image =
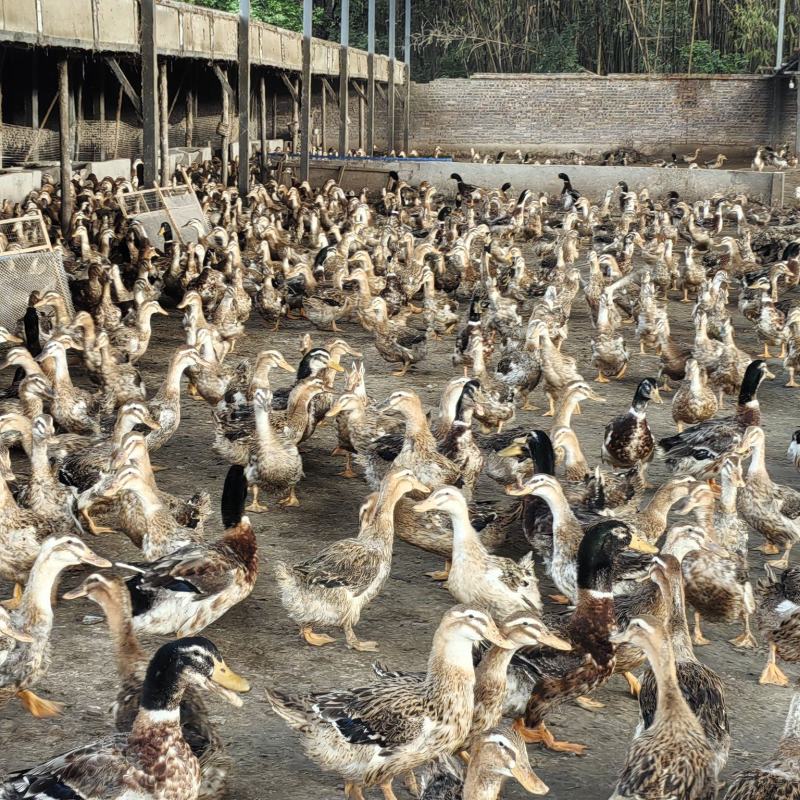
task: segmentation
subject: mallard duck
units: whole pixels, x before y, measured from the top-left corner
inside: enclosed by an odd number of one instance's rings
[[[134,325],[123,325],[107,332],[111,345],[127,358],[130,363],[136,363],[146,352],[152,332],[151,324],[152,316],[156,314],[169,315],[154,299],[144,302],[137,310]]]
[[[573,381],[584,381],[578,370],[575,359],[560,352],[552,342],[547,332],[546,324],[540,322],[529,328],[530,335],[538,337],[538,344],[541,352],[542,366],[542,373],[545,383],[545,392],[549,401],[549,409],[543,416],[553,416],[555,412],[555,400],[560,397],[565,387]]]
[[[714,756],[713,761],[714,776],[718,779],[727,762],[731,739],[723,683],[716,673],[696,658],[693,651],[685,611],[681,565],[675,557],[661,554],[654,567],[652,576],[669,610],[666,620],[659,620],[665,627],[666,636],[670,639],[673,651],[677,681],[681,693],[700,723]],[[656,675],[651,665],[645,669],[640,682],[639,703],[641,719],[635,735],[639,736],[653,724],[657,711],[659,691]]]
[[[605,428],[604,438],[601,450],[602,458],[616,467],[631,468],[639,462],[651,461],[654,451],[655,443],[646,418],[647,404],[651,399],[657,403],[662,403],[656,378],[646,378],[639,383],[630,408],[627,412],[612,419]]]
[[[605,290],[600,297],[598,316],[596,326],[598,330],[598,336],[591,340],[592,358],[592,366],[599,371],[595,381],[606,384],[611,378],[620,379],[624,376],[630,357],[622,335],[617,333],[613,326],[609,322],[609,307],[614,303],[612,298]]]
[[[469,763],[466,767],[462,761],[449,756],[443,756],[427,765],[421,770],[419,800],[497,800],[508,777],[513,777],[528,792],[535,795],[543,795],[549,793],[549,788],[536,774],[531,767],[524,741],[514,729],[507,727],[498,727],[487,731],[477,738],[469,752]]]
[[[744,486],[740,488],[737,497],[737,510],[744,520],[767,540],[761,551],[771,555],[784,550],[782,558],[769,564],[777,569],[785,569],[788,565],[788,560],[791,550],[800,537],[800,492],[792,488],[772,481],[766,469],[765,458],[765,436],[763,428],[754,425],[746,429],[737,448],[738,453],[750,453],[750,463],[745,474]]]
[[[658,800],[665,797],[679,797],[683,800],[703,800],[716,794],[716,778],[714,772],[715,755],[696,716],[682,695],[676,671],[676,663],[671,641],[662,622],[653,617],[644,616],[632,619],[625,631],[610,635],[610,646],[630,643],[644,650],[652,666],[658,688],[656,708],[651,725],[632,742],[622,772],[610,800]]]
[[[717,496],[706,483],[698,483],[691,490],[678,513],[684,515],[693,511],[697,522],[714,546],[688,555],[682,563],[686,595],[689,602],[695,609],[694,644],[699,645],[708,644],[700,628],[701,615],[713,621],[729,623],[740,619],[744,632],[730,642],[736,647],[753,649],[757,644],[750,630],[750,616],[755,610],[755,602],[749,578],[746,537],[742,544],[736,535],[733,540],[722,535],[727,532],[724,526],[717,527],[715,509]],[[735,505],[738,488],[743,486],[745,482],[731,484],[735,478],[731,472],[734,468],[732,463],[726,463],[722,468],[725,472],[727,502]]]
[[[794,663],[800,661],[800,567],[788,568],[779,575],[767,566],[766,577],[758,580],[755,592],[757,601],[756,606],[756,619],[759,632],[769,645],[769,655],[768,662],[761,674],[759,683],[788,687],[789,680],[776,663],[777,656],[786,661]]]
[[[552,556],[547,570],[562,595],[556,596],[557,602],[576,602],[578,598],[578,555],[584,535],[583,527],[572,510],[556,477],[544,474],[536,474],[520,486],[510,486],[506,488],[506,493],[513,496],[531,496],[540,498],[546,502],[552,514]],[[635,561],[623,564],[624,559],[620,559],[614,576],[617,583],[616,590],[621,593],[625,591],[623,579],[630,570],[637,570],[645,567]],[[658,549],[632,535],[629,548],[644,554],[654,554]]]
[[[800,747],[800,694],[795,693],[792,698],[781,738],[774,755],[761,766],[737,772],[730,780],[723,800],[790,800],[797,800],[800,796],[800,767],[798,763],[797,754]]]
[[[414,512],[421,513],[433,511],[449,514],[453,529],[453,540],[451,564],[445,586],[459,603],[483,607],[496,619],[504,619],[514,612],[530,608],[541,611],[542,607],[533,561],[533,553],[528,553],[518,562],[503,557],[491,555],[482,544],[470,521],[467,503],[462,493],[453,486],[443,486],[428,497],[414,506]]]
[[[686,363],[686,380],[677,391],[673,398],[672,407],[672,417],[675,422],[679,433],[683,431],[685,423],[691,425],[705,421],[714,416],[718,408],[718,403],[716,395],[707,385],[707,377],[704,370],[700,368],[695,359],[689,359]]]
[[[658,453],[667,463],[673,471],[697,475],[703,472],[721,454],[738,445],[748,426],[760,424],[760,409],[757,397],[758,387],[763,380],[767,371],[766,363],[758,358],[748,366],[740,390],[736,414],[733,416],[714,418],[690,427],[678,434],[660,439],[658,443]]]
[[[617,557],[631,542],[631,533],[624,523],[605,520],[588,529],[580,544],[577,557],[577,602],[575,612],[552,626],[553,631],[571,644],[572,649],[567,652],[546,647],[535,649],[523,648],[515,654],[509,667],[509,686],[506,701],[506,715],[519,717],[524,703],[524,716],[515,725],[527,742],[539,742],[549,749],[580,754],[586,750],[585,746],[555,740],[545,723],[546,716],[564,702],[586,695],[606,682],[614,672],[615,650],[608,638],[614,627],[613,574]]]
[[[788,459],[799,472],[800,470],[800,428],[793,433],[787,452]]]
[[[49,717],[58,714],[62,706],[38,697],[31,689],[48,671],[50,664],[50,638],[53,622],[51,598],[60,573],[67,568],[81,564],[88,564],[101,568],[112,567],[111,562],[97,555],[79,539],[72,536],[45,539],[31,569],[30,576],[17,608],[10,615],[11,626],[26,635],[21,640],[16,637],[4,638],[0,643],[0,703],[5,703],[15,695],[27,710],[36,717]]]
[[[486,639],[499,646],[510,646],[486,612],[456,605],[445,614],[434,636],[427,672],[424,680],[386,679],[365,687],[299,695],[291,695],[272,688],[267,689],[267,697],[275,713],[300,734],[307,756],[320,768],[340,774],[345,779],[347,796],[363,798],[362,789],[380,784],[387,800],[393,798],[392,779],[435,758],[452,753],[464,740],[469,732],[474,704],[475,677],[472,656],[474,642]]]
[[[125,734],[131,730],[139,710],[147,664],[147,659],[133,629],[130,594],[123,580],[96,573],[89,575],[78,587],[63,594],[64,600],[74,600],[85,597],[100,606],[105,616],[112,642],[120,686],[112,708],[116,730]],[[180,705],[181,733],[200,763],[200,784],[197,800],[218,800],[224,793],[227,776],[231,766],[231,759],[199,692],[192,686],[188,686]]]
[[[450,428],[440,442],[439,451],[453,462],[460,469],[460,487],[467,498],[472,498],[478,480],[483,469],[484,461],[483,452],[475,440],[472,430],[472,421],[476,405],[476,396],[480,389],[480,382],[473,379],[464,384],[460,394]]]
[[[295,493],[295,486],[303,478],[303,468],[302,459],[295,444],[283,439],[274,431],[270,422],[270,416],[272,408],[272,394],[269,390],[259,389],[255,392],[253,401],[256,431],[250,458],[245,470],[245,475],[253,493],[253,500],[246,510],[255,513],[265,512],[268,508],[258,502],[259,491],[270,492],[279,492],[288,490],[286,497],[279,501],[280,505],[290,507],[300,505]]]
[[[0,799],[12,800],[25,797],[37,800],[58,797],[88,800],[101,796],[110,800],[127,800],[132,797],[153,800],[169,797],[175,800],[194,800],[198,795],[201,778],[200,763],[181,733],[180,707],[186,688],[192,686],[216,693],[235,706],[243,704],[238,693],[249,691],[249,683],[230,669],[213,643],[201,636],[171,641],[159,648],[149,663],[142,687],[141,704],[130,733],[118,733],[68,752],[38,766],[13,773],[0,787]]]
[[[221,502],[224,533],[221,538],[209,545],[201,542],[184,545],[153,562],[129,566],[136,574],[127,581],[133,608],[133,628],[136,632],[183,635],[196,635],[249,596],[253,589],[258,573],[258,549],[255,534],[248,518],[242,515],[248,487],[241,466],[235,465],[228,469]]]
[[[389,319],[385,299],[376,297],[372,302],[371,307],[375,316],[374,342],[377,350],[384,360],[390,363],[402,363],[402,367],[391,374],[397,377],[403,377],[411,366],[424,360],[427,355],[427,332],[399,326]]]
[[[320,646],[334,641],[330,636],[314,633],[314,626],[338,626],[343,629],[348,647],[361,651],[376,651],[376,642],[360,641],[353,630],[363,610],[381,591],[389,575],[394,537],[394,513],[396,503],[408,492],[429,493],[427,487],[415,478],[410,470],[394,469],[384,478],[377,496],[371,496],[361,510],[359,536],[334,542],[316,555],[294,566],[280,561],[276,563],[276,576],[282,604],[290,616],[300,627],[301,636],[311,645]]]

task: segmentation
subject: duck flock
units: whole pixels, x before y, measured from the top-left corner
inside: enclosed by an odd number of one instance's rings
[[[572,703],[594,712],[597,733],[616,724],[591,695],[618,674],[639,704],[640,721],[618,763],[614,800],[800,799],[800,694],[786,693],[786,729],[772,732],[774,756],[743,772],[734,757],[749,735],[729,721],[728,699],[738,686],[703,663],[702,649],[725,623],[740,627],[726,648],[764,651],[761,684],[790,686],[781,664],[800,661],[800,568],[791,564],[800,534],[800,491],[770,478],[763,415],[758,392],[765,379],[785,385],[770,393],[794,404],[800,358],[800,218],[737,194],[688,203],[673,191],[659,198],[621,183],[590,199],[563,173],[561,194],[467,185],[456,172],[447,186],[409,185],[393,172],[379,196],[346,192],[332,180],[319,187],[253,181],[247,197],[221,184],[218,161],[194,166],[190,178],[208,223],[162,223],[163,252],[150,243],[143,225],[122,215],[118,200],[136,184],[92,175],[72,183],[76,206],[67,237],[59,235],[60,190],[48,179],[21,204],[4,203],[2,218],[15,218],[13,242],[0,236],[2,254],[26,247],[41,213],[63,258],[71,292],[34,291],[17,325],[0,329],[5,388],[0,404],[0,575],[7,599],[0,607],[0,713],[11,720],[29,712],[45,732],[51,718],[74,713],[40,686],[49,669],[67,657],[75,626],[105,622],[115,666],[80,680],[118,686],[110,717],[117,732],[100,739],[38,743],[39,763],[18,763],[7,748],[0,761],[0,800],[182,800],[235,797],[226,786],[237,769],[237,744],[224,740],[211,694],[247,711],[257,692],[331,789],[353,800],[409,794],[425,800],[486,800],[499,797],[510,778],[531,794],[548,794],[547,781],[577,762],[541,751],[584,755],[588,744],[558,740],[549,726]],[[313,678],[318,652],[349,648],[375,675],[358,684],[343,671],[337,684],[274,680],[272,667],[242,677],[212,641],[232,607],[249,604],[259,575],[277,601],[255,613],[298,633],[294,655]],[[399,540],[436,556],[442,569],[412,578],[420,595],[448,590],[454,604],[440,617],[419,601],[430,657],[407,673],[374,658],[381,644],[359,634],[360,617],[391,601],[385,590]],[[319,471],[320,429],[344,467],[324,480],[356,489],[363,502],[347,528],[322,537],[331,524],[307,509],[305,471]],[[174,495],[159,485],[159,450],[180,431],[187,456],[211,442],[220,477],[218,497],[189,484]],[[267,558],[264,550],[277,517],[302,530],[311,557]],[[647,408],[670,392],[674,429],[651,431]],[[632,402],[600,413],[608,384],[626,381]],[[95,612],[63,628],[59,648],[50,647],[53,627],[69,618],[78,601]],[[583,405],[608,424],[591,435],[572,426]],[[800,430],[779,443],[800,470]],[[266,777],[247,776],[256,797],[273,797]],[[167,337],[156,318],[164,313],[183,318]],[[430,370],[426,357],[446,350],[448,369]],[[299,350],[280,352],[287,328],[301,338]],[[736,337],[761,343],[757,354],[741,349]],[[596,786],[574,797],[609,796]],[[133,559],[117,557],[123,537]]]

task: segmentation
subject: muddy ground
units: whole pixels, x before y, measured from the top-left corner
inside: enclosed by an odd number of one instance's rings
[[[295,691],[353,686],[372,681],[371,654],[348,651],[339,632],[335,645],[313,649],[303,642],[278,602],[272,568],[277,559],[301,560],[338,538],[357,533],[357,510],[368,490],[363,480],[337,478],[342,459],[330,456],[336,431],[328,424],[304,445],[305,479],[297,490],[302,506],[253,516],[260,544],[261,574],[251,597],[206,631],[234,668],[251,679],[252,690],[241,710],[210,701],[235,761],[227,795],[238,800],[341,798],[343,785],[336,776],[318,771],[304,756],[297,737],[269,709],[263,690],[268,684]],[[112,731],[108,708],[116,693],[117,680],[104,625],[82,625],[82,618],[97,608],[83,600],[60,603],[55,612],[52,668],[37,689],[43,696],[66,703],[63,715],[51,720],[33,720],[15,700],[0,708],[0,772],[30,765]],[[607,706],[594,713],[568,704],[548,721],[557,737],[589,744],[587,756],[554,754],[530,747],[535,768],[558,800],[592,800],[609,797],[637,719],[637,706],[619,677],[594,695]],[[446,590],[423,575],[442,566],[438,558],[397,541],[391,576],[382,594],[366,610],[357,631],[360,637],[380,642],[379,659],[397,670],[419,670],[425,666],[431,636],[442,614],[453,602]],[[704,631],[713,644],[698,649],[698,655],[723,677],[734,738],[726,778],[739,769],[759,763],[775,748],[792,691],[756,684],[767,653],[737,651],[726,641],[739,633],[738,628],[707,624]],[[218,502],[227,466],[211,451],[212,431],[207,405],[184,398],[182,424],[174,437],[153,459],[168,468],[156,475],[161,488],[186,497],[201,487],[211,492],[216,511],[206,530],[213,536],[219,532]],[[452,337],[433,345],[428,360],[403,379],[392,378],[367,335],[355,324],[344,324],[344,337],[365,354],[369,394],[380,399],[398,387],[415,389],[430,408],[437,402],[439,388],[455,373],[450,362]],[[608,419],[627,408],[639,379],[656,374],[660,362],[654,355],[640,356],[630,327],[624,329],[633,356],[624,380],[597,388],[609,401],[604,405],[589,402],[574,422],[590,463],[598,460],[603,428]],[[797,475],[784,456],[788,440],[798,423],[796,391],[782,387],[785,377],[779,361],[769,362],[778,379],[764,385],[761,396],[768,446],[768,468],[775,479],[797,486]],[[292,364],[298,361],[300,335],[308,330],[307,322],[288,322],[274,334],[255,313],[234,356],[252,356],[263,347],[278,347]],[[181,339],[180,319],[174,310],[168,318],[156,317],[152,345],[141,363],[150,391],[157,389],[170,351]],[[576,298],[566,351],[576,356],[587,379],[594,374],[588,364],[592,331],[584,300]],[[138,553],[123,536],[108,535],[90,542],[101,554],[113,559],[134,559]],[[673,336],[680,342],[690,341],[689,306],[679,304],[672,293]],[[668,403],[652,406],[647,414],[657,437],[674,431]],[[749,324],[734,311],[739,344],[753,354],[760,350]],[[518,421],[532,427],[550,427],[537,411],[518,414]],[[524,552],[524,540],[516,530],[503,551],[516,556]],[[488,481],[481,483],[481,496],[501,498],[500,488]],[[750,553],[754,580],[761,575],[762,555]],[[508,785],[505,797],[523,797],[519,785]],[[650,478],[661,482],[665,471],[655,464]],[[79,574],[65,576],[64,589],[78,583]],[[315,342],[322,343],[327,334],[314,331]],[[153,650],[161,641],[155,638],[145,642]],[[542,406],[541,388],[533,396]],[[789,665],[787,672],[791,677],[799,671]],[[0,586],[6,597],[10,587]]]

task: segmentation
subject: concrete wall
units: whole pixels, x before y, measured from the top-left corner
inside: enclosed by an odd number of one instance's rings
[[[415,186],[424,180],[435,186],[446,197],[455,197],[456,183],[449,176],[456,171],[466,182],[483,187],[496,187],[508,182],[512,184],[512,192],[517,193],[525,189],[558,194],[563,186],[557,174],[566,169],[575,187],[593,202],[600,201],[607,190],[623,179],[634,192],[646,188],[654,200],[673,190],[688,201],[707,198],[716,192],[727,194],[744,193],[750,198],[777,205],[782,203],[784,177],[783,173],[763,173],[729,170],[675,170],[646,167],[556,166],[473,164],[425,160],[405,160],[370,164],[363,162],[349,162],[342,182],[345,189],[358,190],[364,186],[374,193],[386,186],[388,170],[396,170],[403,179]],[[342,162],[329,164],[314,162],[311,183],[320,184],[337,173]]]
[[[428,151],[438,144],[448,150],[467,150],[471,147],[487,150],[520,149],[547,153],[568,151],[599,152],[623,145],[649,153],[669,153],[672,149],[705,146],[712,150],[753,150],[756,145],[770,140],[773,99],[770,78],[755,75],[729,76],[615,75],[603,77],[576,74],[520,75],[479,75],[466,79],[444,79],[425,84],[412,84],[412,141],[415,148]],[[794,142],[795,93],[787,91],[783,107],[781,136]]]

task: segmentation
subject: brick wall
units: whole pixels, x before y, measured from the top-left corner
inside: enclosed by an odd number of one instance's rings
[[[411,119],[412,146],[429,150],[438,144],[447,149],[499,149],[518,148],[546,152],[575,150],[590,152],[625,145],[647,152],[669,153],[673,148],[701,145],[722,149],[752,151],[753,145],[770,141],[773,95],[770,80],[761,76],[706,76],[702,77],[619,75],[603,77],[570,74],[554,75],[478,75],[465,79],[444,79],[425,84],[412,84]],[[794,143],[795,93],[784,86],[781,138]]]

